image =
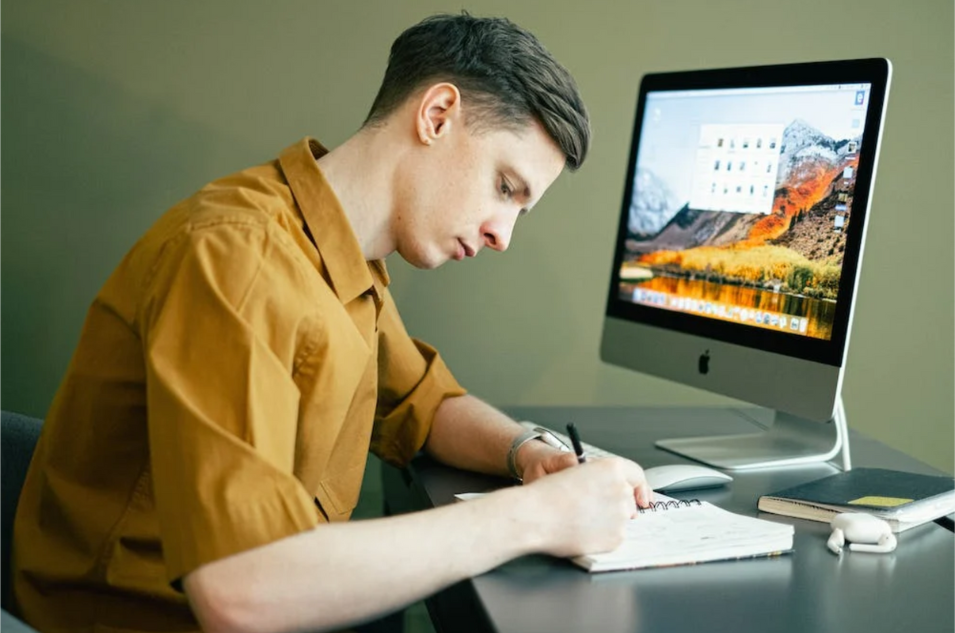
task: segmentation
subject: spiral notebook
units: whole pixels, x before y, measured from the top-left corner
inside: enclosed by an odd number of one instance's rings
[[[575,557],[569,560],[591,573],[695,564],[709,562],[772,556],[792,552],[794,529],[792,525],[736,514],[701,500],[677,500],[655,492],[655,500],[650,507],[640,510],[637,517],[629,521],[624,542],[613,551]],[[454,496],[461,502],[482,496],[482,493],[462,493]]]
[[[772,556],[792,552],[794,526],[742,515],[727,511],[705,501],[693,500],[676,500],[657,493],[655,502],[628,523],[627,532],[623,544],[613,551],[576,557],[570,560],[590,572],[602,572],[695,564],[708,562]]]

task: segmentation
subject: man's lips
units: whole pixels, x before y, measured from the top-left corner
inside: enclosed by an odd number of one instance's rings
[[[473,257],[476,255],[476,251],[463,241],[459,239],[459,243],[463,251],[463,255],[467,257]]]

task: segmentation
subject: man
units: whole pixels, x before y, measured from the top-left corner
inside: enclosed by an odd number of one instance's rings
[[[94,300],[70,368],[50,410],[20,503],[15,530],[15,599],[25,618],[42,631],[121,630],[293,631],[341,628],[381,616],[467,577],[533,551],[565,556],[610,549],[622,540],[626,520],[650,497],[639,465],[617,458],[576,465],[575,458],[529,436],[515,422],[462,390],[433,349],[408,337],[388,290],[384,258],[394,252],[421,269],[508,247],[516,220],[532,208],[564,168],[580,166],[588,148],[590,127],[574,81],[533,36],[507,21],[462,15],[432,17],[406,31],[395,41],[381,89],[363,129],[331,152],[309,138],[286,149],[278,160],[213,182],[169,211],[132,249]],[[476,501],[412,515],[346,523],[356,503],[368,450],[395,464],[404,464],[420,449],[457,467],[524,479],[524,486],[505,489]]]

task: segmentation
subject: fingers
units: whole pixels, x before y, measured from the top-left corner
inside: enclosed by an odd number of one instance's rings
[[[546,459],[546,470],[550,473],[559,471],[577,465],[578,463],[575,455],[567,452],[555,452]]]
[[[541,502],[532,513],[536,520],[548,525],[543,531],[549,541],[544,547],[544,551],[563,556],[609,550],[619,545],[625,535],[627,522],[636,514],[638,505],[648,503],[649,492],[642,469],[632,461],[616,458],[590,460],[580,465],[560,463],[560,472],[542,476],[528,486],[526,477],[524,489]],[[548,460],[549,467],[557,468],[558,459]]]
[[[571,453],[552,451],[542,459],[534,462],[525,468],[523,476],[523,480],[525,485],[530,483],[546,475],[555,473],[577,465],[576,457]]]
[[[653,492],[646,480],[643,469],[633,461],[618,457],[607,457],[596,459],[588,460],[587,465],[603,463],[602,468],[608,468],[612,471],[608,476],[628,484],[627,494],[638,508],[647,508],[653,500]],[[566,453],[555,453],[525,472],[524,482],[526,484],[545,475],[555,473],[579,465],[574,454]]]
[[[626,480],[632,491],[633,500],[638,508],[645,508],[649,506],[652,501],[652,490],[647,482],[643,469],[633,461],[621,458],[608,458],[617,460],[622,468],[622,475]]]
[[[648,483],[644,480],[641,484],[634,488],[634,494],[636,505],[640,508],[645,508],[649,507],[653,499],[653,492]]]

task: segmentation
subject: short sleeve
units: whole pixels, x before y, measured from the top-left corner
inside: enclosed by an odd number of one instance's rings
[[[379,320],[379,378],[378,405],[372,439],[371,450],[383,460],[398,466],[405,464],[425,445],[436,410],[445,398],[463,395],[467,392],[458,383],[436,350],[427,344],[409,337],[390,293],[386,292]]]
[[[248,317],[263,311],[254,306],[280,300],[282,283],[292,283],[274,269],[275,247],[265,226],[225,226],[191,231],[168,245],[147,292],[140,321],[146,356],[149,458],[161,539],[169,582],[174,582],[201,565],[314,528],[321,519],[313,499],[292,473],[298,414],[299,393],[291,376],[292,354],[275,342],[282,339],[267,318]]]

